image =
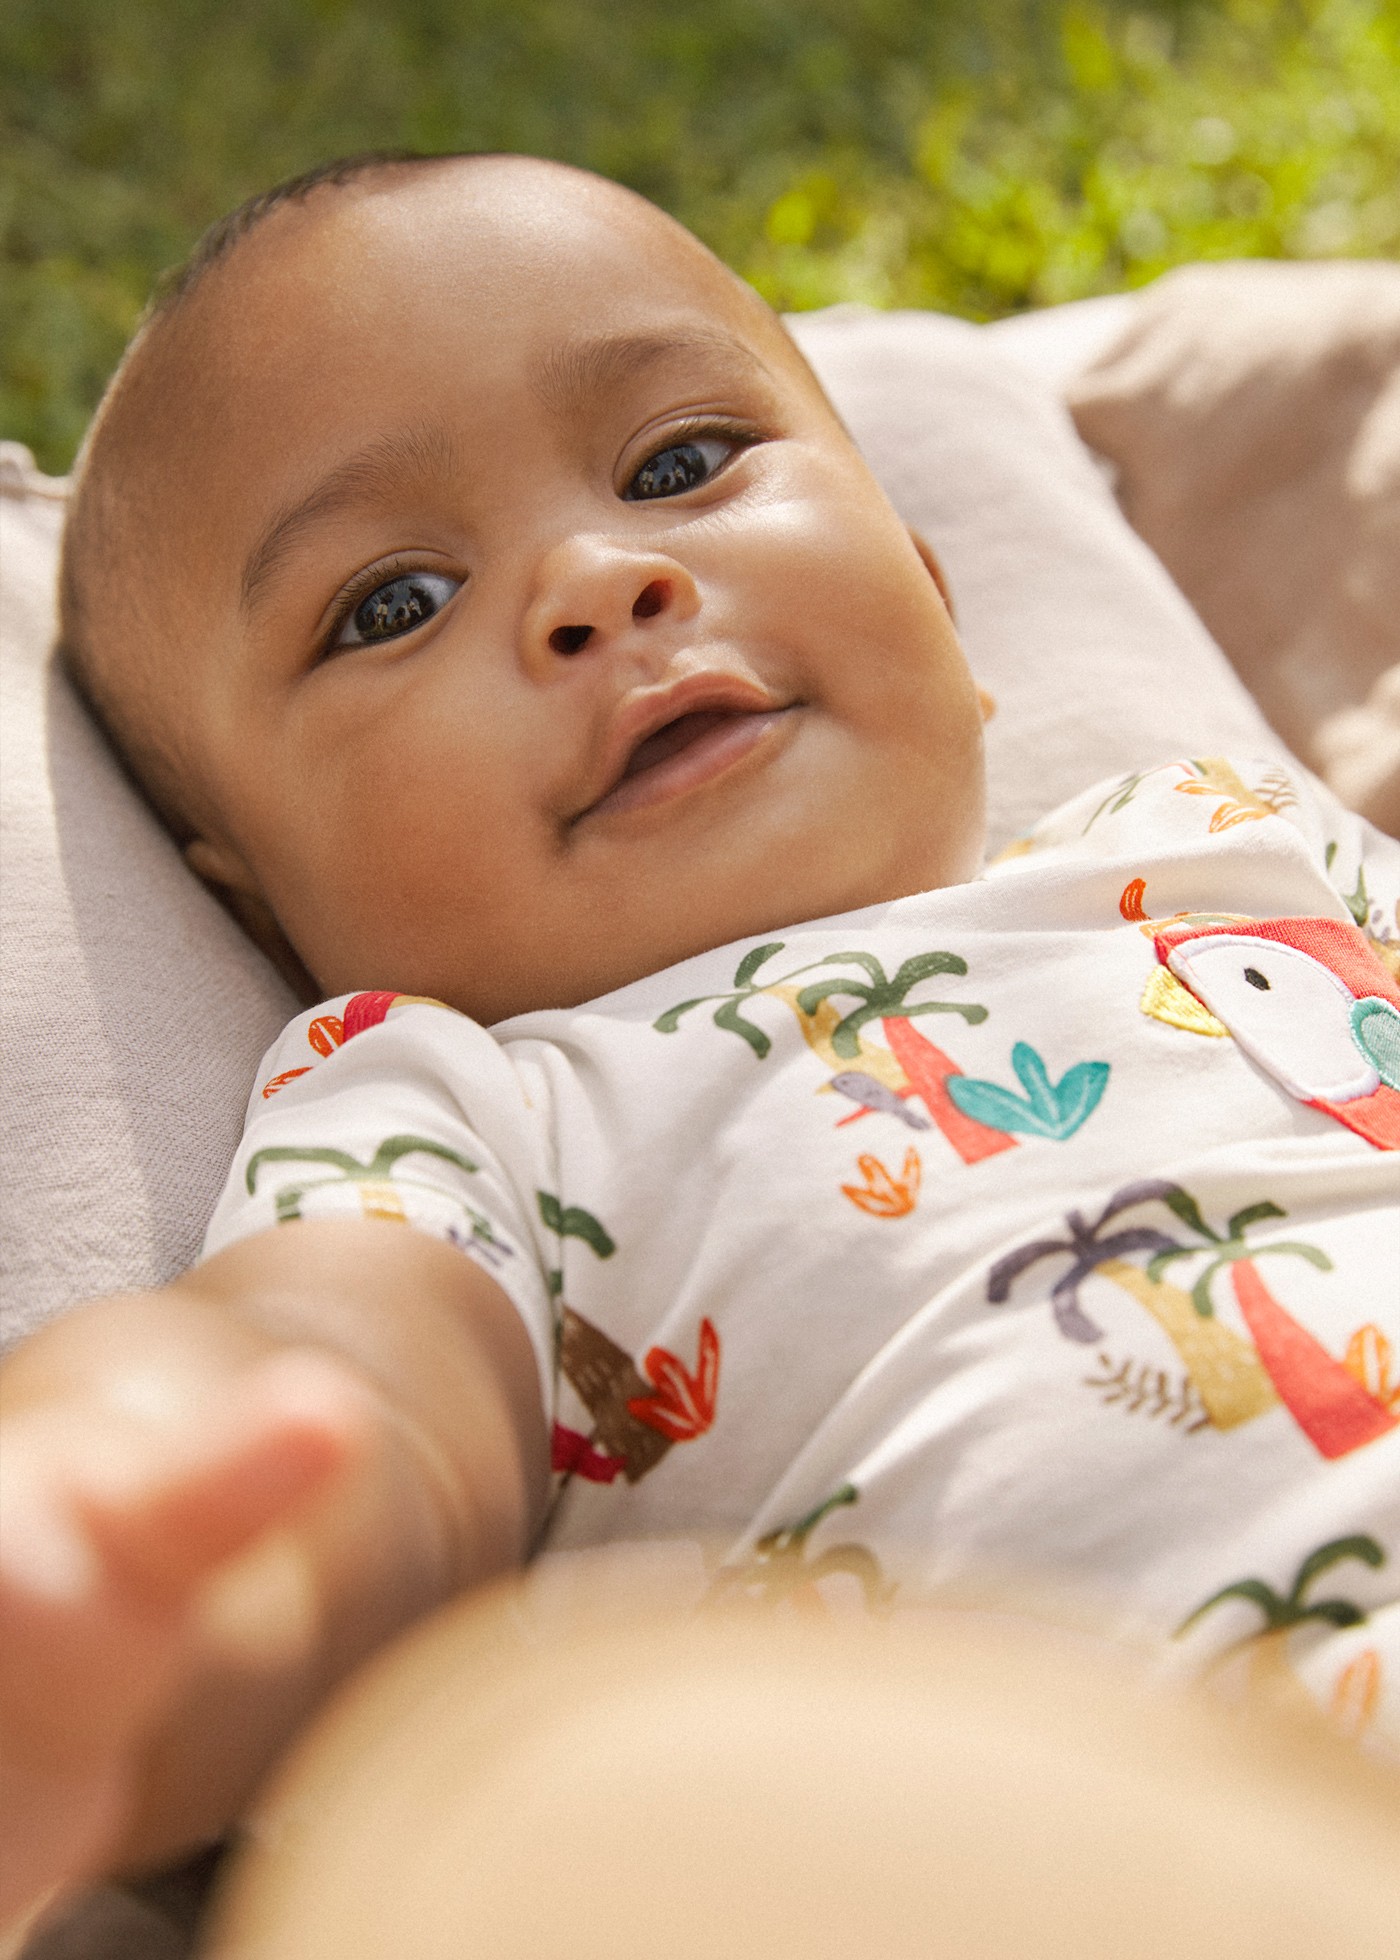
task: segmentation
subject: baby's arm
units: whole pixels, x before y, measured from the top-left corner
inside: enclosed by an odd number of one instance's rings
[[[155,1861],[215,1835],[228,1823],[271,1758],[346,1669],[412,1619],[462,1588],[520,1562],[543,1503],[547,1459],[536,1364],[518,1315],[492,1279],[459,1251],[394,1222],[330,1220],[292,1224],[236,1243],[166,1289],[77,1308],[23,1346],[5,1366],[0,1568],[0,1723],[5,1734],[0,1829],[5,1845],[0,1926],[43,1893],[117,1865]]]

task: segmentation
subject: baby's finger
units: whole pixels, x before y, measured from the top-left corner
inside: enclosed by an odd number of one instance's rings
[[[363,1445],[368,1425],[368,1394],[348,1371],[330,1358],[297,1349],[272,1358],[235,1385],[226,1408],[199,1430],[189,1423],[154,1456],[77,1489],[72,1500],[96,1552],[114,1580],[134,1585],[155,1600],[185,1596],[270,1528],[281,1525],[349,1463]]]

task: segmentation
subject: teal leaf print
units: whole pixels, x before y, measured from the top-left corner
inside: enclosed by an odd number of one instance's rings
[[[1400,1089],[1400,1015],[1392,1005],[1376,997],[1356,1001],[1351,1011],[1351,1021],[1354,1038],[1385,1084],[1394,1089]]]
[[[1071,1066],[1056,1084],[1050,1081],[1043,1059],[1033,1047],[1023,1041],[1012,1048],[1012,1065],[1024,1093],[1020,1094],[988,1080],[952,1075],[945,1084],[949,1095],[963,1113],[992,1128],[1064,1140],[1076,1132],[1100,1103],[1111,1068],[1107,1062],[1084,1062]]]

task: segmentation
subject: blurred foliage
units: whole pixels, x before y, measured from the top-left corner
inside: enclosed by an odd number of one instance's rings
[[[1234,256],[1400,255],[1400,0],[1136,0],[673,0],[119,0],[7,0],[0,18],[0,110],[3,138],[0,431],[32,444],[46,468],[63,469],[158,271],[181,258],[206,224],[250,193],[326,157],[367,147],[507,148],[568,158],[630,183],[687,222],[778,305],[794,309],[845,300],[941,307],[976,319],[1143,282],[1180,260]]]

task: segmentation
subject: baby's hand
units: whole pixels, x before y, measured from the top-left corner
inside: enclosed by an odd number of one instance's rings
[[[266,1533],[284,1524],[356,1454],[363,1432],[362,1393],[350,1373],[320,1354],[290,1349],[232,1378],[216,1403],[174,1415],[80,1397],[23,1406],[4,1425],[0,1519],[0,1930],[49,1891],[95,1875],[121,1836],[142,1746],[184,1686],[196,1657],[201,1606],[210,1581]]]

